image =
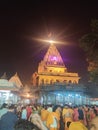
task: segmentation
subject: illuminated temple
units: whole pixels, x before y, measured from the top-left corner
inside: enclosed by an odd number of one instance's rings
[[[46,54],[43,59],[39,64],[38,68],[38,72],[34,74],[36,75],[34,76],[36,76],[38,80],[35,81],[33,77],[33,84],[34,86],[39,85],[37,86],[44,85],[48,85],[48,84],[52,85],[56,83],[69,83],[78,84],[80,77],[79,78],[78,73],[76,73],[68,72],[68,71],[65,65],[64,64],[63,60],[60,54],[55,45],[51,44]]]
[[[80,78],[78,74],[79,73],[68,72],[67,68],[64,63],[62,58],[59,52],[54,44],[51,44],[42,61],[39,63],[38,70],[37,72],[33,73],[32,79],[33,83],[33,86],[36,87],[40,88],[40,91],[39,98],[37,101],[37,103],[44,104],[63,104],[67,103],[68,104],[78,104],[76,105],[83,104],[89,104],[89,100],[85,94],[85,90],[82,85],[79,84],[79,80]]]
[[[32,76],[32,83],[27,84],[23,85],[17,73],[8,80],[6,78],[6,74],[3,75],[0,79],[0,105],[4,103],[16,103],[14,104],[21,103],[36,103],[44,105],[51,104],[67,104],[72,105],[77,104],[75,105],[88,104],[88,106],[91,102],[90,97],[86,88],[86,87],[79,82],[80,78],[78,74],[78,73],[69,72],[67,69],[59,52],[54,44],[51,44],[44,57],[42,61],[39,63],[37,72],[34,72]],[[92,93],[91,91],[90,94]]]

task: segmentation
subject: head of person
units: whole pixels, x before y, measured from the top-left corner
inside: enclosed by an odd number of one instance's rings
[[[61,111],[61,106],[59,105],[55,105],[53,108],[53,112],[55,112],[57,110]]]
[[[8,107],[8,111],[14,112],[15,106],[12,104]]]
[[[68,129],[71,123],[71,121],[69,121],[66,123],[67,127]]]
[[[42,130],[39,128],[35,125],[29,121],[22,119],[19,120],[15,123],[14,130]]]
[[[98,116],[96,116],[96,117],[92,119],[90,127],[90,130],[98,130]]]
[[[1,107],[1,109],[6,108],[8,108],[8,104],[4,103],[3,103]]]

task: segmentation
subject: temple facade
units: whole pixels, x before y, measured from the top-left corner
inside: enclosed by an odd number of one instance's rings
[[[54,44],[51,44],[46,54],[43,59],[39,64],[38,68],[38,72],[36,72],[34,73],[32,78],[33,80],[33,85],[36,86],[48,85],[52,85],[56,83],[60,83],[62,84],[67,83],[78,84],[80,78],[78,74],[79,73],[76,73],[68,72],[67,68],[64,63],[62,58],[59,52]]]
[[[86,87],[78,83],[80,78],[78,74],[78,73],[69,72],[63,61],[63,60],[59,52],[54,44],[51,44],[44,57],[42,61],[39,63],[37,72],[33,73],[32,78],[32,84],[24,85],[23,85],[17,73],[8,80],[7,81],[6,74],[4,74],[0,79],[0,105],[4,103],[15,103],[13,104],[20,103],[30,103],[49,104],[64,104],[66,103],[70,105],[74,104],[79,105],[84,104],[88,104],[89,106],[90,102],[91,104],[90,97],[86,92],[87,91]]]
[[[43,59],[39,64],[38,67],[38,71],[34,73],[33,74],[32,76],[33,86],[36,87],[40,88],[39,99],[38,97],[37,103],[42,104],[64,104],[66,103],[71,105],[72,104],[80,105],[83,104],[90,104],[89,96],[86,95],[86,88],[82,85],[79,84],[79,80],[80,78],[78,74],[78,73],[73,72],[69,72],[63,61],[63,60],[59,52],[54,44],[51,44],[45,55]]]

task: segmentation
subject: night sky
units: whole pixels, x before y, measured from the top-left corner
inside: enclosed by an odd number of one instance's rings
[[[66,1],[59,0],[58,2],[55,0],[45,0],[47,1],[41,0],[32,0],[32,2],[27,1],[22,3],[15,2],[9,2],[5,0],[5,1],[0,3],[0,76],[2,76],[4,72],[6,72],[8,77],[9,78],[15,74],[17,72],[20,78],[23,82],[25,82],[29,81],[33,72],[38,70],[37,69],[38,63],[41,61],[49,46],[49,44],[48,43],[40,42],[33,40],[33,38],[42,38],[47,39],[50,32],[52,33],[52,36],[57,38],[57,40],[65,42],[65,44],[56,44],[56,46],[60,53],[68,70],[68,71],[77,72],[79,73],[79,76],[83,77],[85,80],[85,77],[87,73],[87,64],[85,54],[81,48],[79,46],[79,40],[82,36],[90,31],[90,27],[91,19],[98,19],[98,4],[97,0],[93,0],[87,2],[85,1],[74,1],[74,3],[71,1]]]

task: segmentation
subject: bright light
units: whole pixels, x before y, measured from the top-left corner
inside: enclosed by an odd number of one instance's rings
[[[58,93],[57,95],[59,96],[62,95]]]
[[[10,90],[0,90],[0,92],[10,92]]]
[[[69,97],[73,95],[69,94],[68,97],[69,95]]]
[[[30,97],[29,93],[28,95],[27,93],[27,97]]]
[[[52,62],[53,61],[57,61],[57,57],[56,56],[52,56],[54,57],[51,57]]]
[[[77,93],[75,96],[79,96]]]
[[[55,42],[53,40],[49,40],[49,44],[50,42],[51,44]]]
[[[10,96],[11,97],[14,95],[11,93]]]
[[[60,43],[58,44],[62,43],[62,44],[66,42],[57,41],[53,40],[47,40],[38,38],[34,38],[32,39],[40,42],[46,42],[51,44],[56,43]]]
[[[69,104],[70,105],[72,105],[71,101]]]

